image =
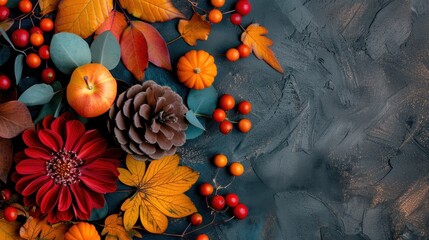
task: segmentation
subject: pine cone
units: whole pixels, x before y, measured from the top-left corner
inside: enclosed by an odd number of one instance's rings
[[[176,151],[176,146],[182,146],[186,140],[185,131],[187,128],[187,122],[184,116],[188,110],[184,104],[182,98],[168,87],[164,87],[159,85],[153,81],[145,81],[142,85],[138,84],[131,87],[126,91],[120,94],[115,102],[110,109],[109,113],[108,130],[113,134],[123,150],[130,154],[136,155],[140,158],[158,159],[168,155],[173,155]]]

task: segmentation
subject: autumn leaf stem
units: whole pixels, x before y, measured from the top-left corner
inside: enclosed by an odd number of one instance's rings
[[[182,38],[184,36],[180,35],[181,36],[177,37],[174,39],[166,43],[168,45]]]
[[[116,6],[120,6],[118,7],[122,10],[121,11],[125,17],[128,24],[133,25],[131,24],[131,20],[128,16],[125,10],[121,5],[119,1],[120,0],[116,0],[115,3],[115,8],[116,10]],[[112,23],[113,25],[113,20]]]
[[[240,23],[239,26],[243,32],[246,32],[246,30]]]

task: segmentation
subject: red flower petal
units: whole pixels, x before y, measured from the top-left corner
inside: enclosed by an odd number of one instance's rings
[[[103,195],[102,194],[98,194],[92,193],[91,195],[93,202],[93,208],[102,208],[105,204],[105,199]]]
[[[47,129],[42,129],[44,130],[40,130],[38,133],[39,138],[44,145],[48,147],[52,150],[56,152],[57,152],[62,149],[63,145],[63,141],[60,135],[57,133],[51,130]]]
[[[46,148],[46,147],[40,140],[36,131],[34,130],[25,130],[23,133],[22,138],[25,144],[29,147],[33,147]]]
[[[32,194],[37,191],[40,187],[41,186],[45,184],[45,183],[51,179],[49,176],[44,175],[44,176],[39,177],[30,182],[25,188],[22,192],[23,197],[24,196],[28,196]]]
[[[23,160],[28,158],[28,157],[25,153],[24,151],[21,151],[19,152],[14,155],[14,160],[17,164],[18,163]]]
[[[68,221],[72,220],[73,216],[73,214],[70,208],[69,210],[65,211],[57,211],[55,214],[55,215],[58,219],[60,221]]]
[[[70,191],[68,187],[62,185],[61,188],[61,190],[59,194],[58,209],[60,211],[65,211],[69,209],[71,205],[72,201],[72,197]]]
[[[97,130],[89,130],[84,133],[77,144],[76,143],[72,150],[73,151],[77,153],[83,145],[90,141],[91,141],[96,138],[99,138],[100,136],[100,135]]]
[[[18,174],[19,178],[16,182],[15,190],[16,189],[19,193],[23,193],[22,192],[27,186],[29,184],[37,178],[38,178],[44,175],[43,173],[36,173],[32,175],[23,176]]]
[[[80,183],[70,184],[70,188],[74,196],[74,198],[76,205],[73,207],[77,207],[77,209],[75,209],[75,215],[78,216],[80,215],[80,212],[89,213],[90,213],[90,209],[92,208],[92,200],[90,196],[86,190],[85,192],[82,188],[82,184]]]
[[[83,175],[79,177],[85,185],[92,190],[98,193],[100,193],[105,194],[109,192],[113,192],[116,190],[116,186],[112,180],[106,177],[101,177],[101,175],[96,175],[98,179],[84,175]]]
[[[51,180],[45,183],[45,184],[41,186],[36,195],[36,204],[40,206],[42,200],[45,196],[46,194],[55,184],[53,180]]]
[[[58,196],[60,188],[60,185],[58,184],[54,184],[54,186],[48,190],[44,197],[43,198],[40,205],[40,208],[42,212],[48,212],[52,210],[56,205],[58,201],[59,197]]]
[[[65,149],[68,150],[72,150],[75,145],[79,140],[81,138],[85,131],[85,127],[80,121],[76,120],[72,120],[66,123],[66,138]]]
[[[88,162],[83,166],[79,169],[83,172],[81,173],[88,172],[90,176],[91,174],[92,176],[91,172],[97,171],[106,170],[110,173],[115,172],[117,171],[117,167],[119,167],[120,163],[121,162],[115,159],[111,159],[99,158]]]
[[[26,155],[31,157],[32,158],[39,158],[47,160],[50,160],[52,157],[51,152],[45,149],[46,148],[32,147],[28,147],[30,148],[26,148],[24,151]]]
[[[77,156],[81,159],[86,160],[88,159],[89,160],[93,158],[97,157],[105,151],[106,147],[106,141],[102,138],[97,138],[83,145],[77,154]]]
[[[54,119],[52,115],[47,115],[49,116],[46,116],[43,120],[41,124],[43,125],[39,126],[40,129],[50,129],[51,126],[51,122],[52,123]]]
[[[65,128],[66,120],[64,118],[58,117],[60,118],[56,118],[51,124],[50,129],[51,129],[56,132],[61,136],[65,136]]]
[[[28,160],[23,160],[17,164],[16,168],[16,172],[20,174],[25,175],[31,174],[38,173],[46,174],[46,161],[41,159],[26,159]]]

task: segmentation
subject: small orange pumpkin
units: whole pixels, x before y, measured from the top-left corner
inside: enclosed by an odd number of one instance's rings
[[[65,240],[100,240],[100,237],[94,225],[90,224],[86,222],[79,222],[71,227],[65,234],[64,237]]]
[[[177,74],[180,82],[182,82],[186,87],[194,89],[199,90],[209,87],[212,85],[217,74],[217,68],[214,62],[214,57],[205,51],[201,50],[191,50],[179,59],[177,66]]]

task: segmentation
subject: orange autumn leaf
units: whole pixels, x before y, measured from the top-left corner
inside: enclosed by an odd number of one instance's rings
[[[99,35],[108,30],[110,30],[117,40],[120,42],[120,39],[123,32],[127,26],[127,24],[126,19],[124,14],[115,10],[114,10],[110,12],[109,16],[96,31],[95,34],[94,39]]]
[[[145,71],[148,65],[148,48],[146,40],[143,34],[137,29],[135,27],[129,26],[122,34],[120,44],[121,54],[121,58],[125,66],[134,76],[138,81],[143,81]]]
[[[0,239],[3,240],[17,240],[24,239],[19,236],[19,229],[21,226],[21,224],[17,221],[11,222],[7,221],[4,219],[0,219]]]
[[[119,0],[122,7],[126,9],[129,13],[135,17],[139,18],[142,20],[149,22],[164,22],[176,18],[184,18],[185,16],[177,9],[174,6],[170,0]]]
[[[273,41],[265,36],[268,32],[268,30],[262,26],[256,23],[255,23],[248,26],[246,30],[242,33],[241,37],[241,41],[245,44],[249,46],[252,50],[257,58],[263,60],[273,68],[281,73],[285,73],[284,72],[275,55],[273,51],[269,47],[273,45]]]
[[[197,40],[207,40],[211,30],[211,24],[205,20],[205,15],[200,15],[196,13],[194,13],[194,14],[190,20],[180,20],[178,26],[178,30],[182,37],[186,43],[192,46],[194,46],[197,44]]]
[[[27,220],[25,224],[21,227],[19,233],[22,238],[29,240],[36,240],[40,239],[47,240],[57,240],[64,239],[64,235],[70,227],[65,224],[60,223],[55,225],[48,225],[46,218],[41,220],[30,216]]]
[[[147,23],[140,21],[132,21],[132,25],[140,31],[144,36],[147,42],[148,46],[148,60],[155,65],[159,67],[163,68],[167,70],[172,70],[169,52],[165,41],[159,32],[151,25]]]
[[[60,1],[61,0],[40,0],[39,3],[40,8],[41,10],[41,14],[44,15],[45,15],[52,12],[56,10]]]
[[[152,160],[146,170],[146,162],[135,160],[131,155],[127,155],[126,164],[128,169],[118,168],[120,173],[119,180],[126,185],[131,186],[136,188],[136,192],[122,204],[121,210],[125,212],[123,217],[125,230],[133,228],[139,218],[144,228],[149,232],[161,234],[167,229],[168,223],[167,217],[180,218],[187,216],[197,211],[197,210],[191,199],[184,194],[197,181],[199,174],[190,168],[185,166],[178,166],[180,159],[178,155],[168,156],[158,160]]]
[[[135,236],[139,238],[142,238],[141,234],[137,231],[133,229],[126,231],[123,225],[123,218],[118,216],[118,214],[112,214],[105,219],[105,224],[104,228],[101,233],[101,235],[106,235],[107,233],[106,239],[130,240],[132,240],[132,237]]]
[[[112,0],[61,0],[58,6],[58,11],[55,22],[55,32],[68,32],[76,34],[83,38],[87,38],[95,32],[108,17],[110,12],[113,8]]]

